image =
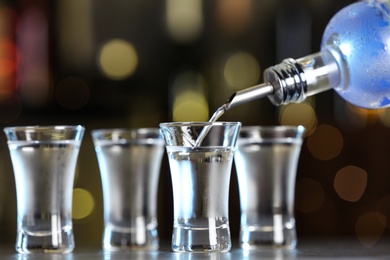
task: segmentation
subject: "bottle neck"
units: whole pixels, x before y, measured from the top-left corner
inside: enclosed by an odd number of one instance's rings
[[[310,96],[336,87],[340,85],[341,79],[340,69],[336,58],[330,50],[326,50],[295,60],[290,58],[284,60],[279,64],[269,68],[264,71],[264,81],[269,82],[274,88],[273,94],[268,96],[272,103],[276,105],[279,105],[291,103],[299,103],[305,100],[307,96]]]

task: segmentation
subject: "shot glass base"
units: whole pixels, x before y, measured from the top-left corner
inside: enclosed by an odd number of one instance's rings
[[[232,245],[231,240],[229,227],[219,228],[214,229],[204,228],[198,228],[194,229],[179,227],[174,227],[173,229],[172,250],[176,252],[226,252],[230,250]]]
[[[22,254],[37,253],[49,253],[60,254],[69,253],[73,251],[75,246],[74,241],[74,236],[72,231],[63,231],[57,235],[49,234],[46,232],[34,232],[34,234],[29,234],[22,231],[18,231],[16,243],[15,248],[17,252]]]
[[[140,231],[133,231],[129,232],[117,230],[118,228],[113,229],[113,228],[109,226],[105,228],[103,239],[103,249],[110,251],[133,250],[157,250],[159,247],[159,241],[157,229],[144,229]]]
[[[252,231],[248,229],[241,230],[240,234],[240,238],[241,248],[247,250],[257,249],[264,248],[275,248],[292,249],[296,248],[297,241],[295,229],[286,229],[274,230],[273,227],[268,227],[269,231],[264,231],[264,226],[262,231]]]

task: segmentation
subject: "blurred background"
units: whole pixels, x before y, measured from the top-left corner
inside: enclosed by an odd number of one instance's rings
[[[91,129],[122,127],[156,127],[162,121],[204,121],[236,91],[261,82],[263,70],[288,57],[297,58],[319,51],[322,33],[330,18],[342,7],[355,1],[329,0],[166,0],[162,1],[142,0],[56,0],[0,0],[0,126],[51,124],[81,124],[87,127],[79,157],[74,191],[73,214],[76,247],[100,247],[103,228],[103,211],[101,183],[97,161],[90,134]],[[225,114],[220,120],[240,121],[245,125],[304,125],[308,131],[302,149],[296,181],[296,216],[298,237],[352,237],[368,248],[390,234],[390,110],[366,110],[347,104],[332,90],[307,99],[304,103],[275,107],[266,99],[255,101],[235,108]],[[14,243],[16,231],[16,197],[12,167],[4,134],[0,137],[0,243]],[[159,187],[159,229],[161,241],[170,241],[172,227],[172,194],[169,169],[166,156],[162,163]],[[230,217],[233,240],[237,238],[239,230],[239,207],[237,181],[233,167],[230,197]]]

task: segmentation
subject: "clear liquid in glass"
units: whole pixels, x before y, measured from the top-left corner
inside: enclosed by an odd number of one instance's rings
[[[296,172],[301,143],[299,142],[276,142],[271,143],[263,142],[256,143],[249,140],[239,139],[238,145],[235,156],[235,163],[240,193],[241,217],[240,243],[242,248],[247,249],[255,248],[261,246],[281,246],[289,248],[294,248],[296,243],[295,221],[293,209]]]
[[[18,200],[17,207],[17,235],[16,250],[21,253],[38,252],[56,252],[65,253],[74,250],[74,239],[72,229],[72,218],[71,214],[72,204],[72,197],[74,174],[79,150],[80,142],[68,141],[8,141],[9,148],[14,170],[17,195]]]
[[[104,203],[104,212],[105,228],[103,238],[103,248],[113,251],[126,248],[137,249],[158,249],[159,245],[159,241],[157,229],[158,224],[157,219],[157,192],[161,161],[164,151],[164,147],[163,140],[159,140],[157,145],[155,142],[149,144],[146,140],[137,141],[123,142],[103,141],[95,140],[95,148],[98,159],[102,180]]]
[[[167,147],[172,179],[174,202],[174,222],[172,242],[172,249],[175,251],[188,251],[192,252],[201,251],[229,251],[231,247],[230,229],[228,218],[228,207],[229,185],[233,155],[233,150],[228,148],[198,147],[194,148],[182,147],[171,147]]]

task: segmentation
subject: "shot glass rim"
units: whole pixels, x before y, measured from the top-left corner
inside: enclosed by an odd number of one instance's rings
[[[271,125],[267,126],[254,125],[250,126],[242,126],[237,141],[238,145],[241,143],[240,140],[271,140],[274,142],[285,142],[285,141],[289,142],[293,140],[297,141],[300,140],[301,142],[306,132],[305,126],[299,125]],[[250,135],[249,133],[250,131],[269,132],[274,132],[276,136],[265,136],[260,133],[259,135]],[[293,131],[294,135],[291,134],[290,136],[277,135],[276,133],[283,133],[289,131]],[[241,136],[246,132],[248,132],[248,136]]]
[[[130,132],[137,131],[153,132],[155,131],[156,133],[159,132],[159,128],[157,127],[148,127],[132,128],[128,128],[122,127],[124,128],[105,128],[93,129],[91,132],[92,135],[94,135],[94,133],[102,133],[115,132],[113,131],[120,132]]]
[[[257,125],[250,125],[246,126],[242,126],[240,132],[244,130],[244,131],[251,130],[274,130],[278,131],[293,130],[297,130],[297,132],[302,134],[305,133],[306,129],[303,125],[269,125],[265,126]]]
[[[239,121],[217,121],[213,122],[205,121],[206,122],[198,121],[189,121],[187,122],[164,122],[159,124],[160,127],[164,127],[164,126],[168,127],[173,126],[204,126],[211,125],[216,126],[221,125],[219,126],[236,125],[240,125],[241,127],[242,123]]]
[[[150,134],[148,133],[156,134],[156,136],[150,137],[144,136],[146,137],[140,138],[141,137],[133,138],[129,138],[128,141],[133,140],[138,140],[136,139],[143,140],[161,140],[161,142],[163,142],[163,138],[158,127],[142,127],[140,128],[107,128],[95,129],[91,131],[91,135],[94,142],[97,141],[112,141],[109,139],[102,139],[98,138],[98,135],[103,134],[103,135],[116,132],[119,133],[125,133],[146,134]],[[127,138],[123,138],[126,139],[127,141]]]
[[[13,132],[17,132],[42,133],[46,131],[60,132],[62,131],[71,130],[75,131],[76,135],[72,138],[68,138],[58,139],[58,141],[67,141],[71,140],[74,141],[81,142],[83,138],[85,130],[85,127],[82,125],[26,125],[24,126],[13,126],[5,127],[4,126],[3,131],[7,137],[7,142],[8,142],[30,141],[39,142],[43,140],[28,139],[30,140],[22,140],[16,139],[16,140],[11,137],[12,133]]]
[[[24,126],[14,126],[4,127],[3,130],[5,132],[13,130],[17,131],[26,130],[34,130],[38,131],[53,130],[63,130],[68,129],[81,130],[85,130],[85,127],[82,125],[26,125]]]

